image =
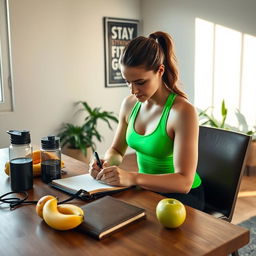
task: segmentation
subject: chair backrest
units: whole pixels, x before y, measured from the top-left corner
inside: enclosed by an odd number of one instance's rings
[[[232,218],[241,180],[245,166],[245,161],[251,137],[244,134],[239,133],[222,129],[203,126],[200,126],[199,131],[199,151],[197,171],[201,178],[204,186],[205,194],[206,207],[205,211],[209,213],[212,211],[219,212],[225,216],[226,220],[231,221]]]

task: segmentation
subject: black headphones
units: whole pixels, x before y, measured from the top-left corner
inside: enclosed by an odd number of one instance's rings
[[[23,204],[37,204],[38,201],[31,201],[27,200],[29,195],[28,192],[24,191],[21,191],[17,192],[9,192],[4,194],[0,196],[0,202],[4,203],[9,204],[10,208],[10,210],[14,210],[17,207],[22,205]],[[60,202],[58,202],[58,204],[62,204],[72,200],[76,198],[84,200],[92,199],[90,194],[86,191],[82,189],[81,189],[76,192],[76,193],[72,195],[68,198]],[[13,194],[18,194],[18,196],[14,197],[8,197],[6,196],[10,195]]]

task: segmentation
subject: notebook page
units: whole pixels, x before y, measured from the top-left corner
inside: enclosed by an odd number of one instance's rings
[[[61,185],[61,186],[72,189],[77,191],[81,189],[83,189],[89,192],[92,191],[100,189],[107,189],[116,188],[115,186],[111,186],[100,182],[92,178],[93,177],[89,174],[84,174],[82,175],[74,176],[66,178],[58,179],[52,181],[53,184]]]

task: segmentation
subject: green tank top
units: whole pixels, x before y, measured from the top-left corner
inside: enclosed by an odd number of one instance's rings
[[[141,102],[137,102],[134,106],[130,115],[126,135],[126,140],[128,145],[136,151],[138,166],[140,173],[153,174],[159,174],[174,173],[173,154],[173,148],[174,144],[173,140],[169,137],[166,131],[166,127],[169,114],[171,108],[177,94],[171,93],[168,97],[164,107],[158,124],[155,130],[151,133],[147,135],[141,135],[136,132],[134,126],[136,118],[141,106]],[[197,172],[194,178],[192,188],[196,188],[201,184],[201,180]]]

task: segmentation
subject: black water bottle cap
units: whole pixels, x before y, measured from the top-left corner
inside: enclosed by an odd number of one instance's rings
[[[31,142],[30,133],[28,130],[10,130],[6,132],[11,136],[11,144],[17,144],[21,145],[24,144],[29,144]]]
[[[60,138],[53,135],[48,135],[50,136],[44,137],[41,139],[41,143],[42,149],[58,149],[60,144]]]

